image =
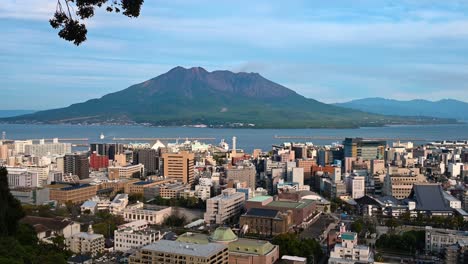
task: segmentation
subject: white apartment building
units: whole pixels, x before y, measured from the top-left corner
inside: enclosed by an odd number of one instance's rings
[[[329,264],[343,264],[366,263],[374,263],[373,259],[372,254],[368,246],[358,245],[357,240],[357,233],[351,232],[346,232],[341,234],[342,243],[337,243],[334,248],[330,253]]]
[[[154,229],[135,230],[131,227],[126,227],[124,228],[120,228],[114,231],[114,250],[117,251],[126,252],[133,249],[138,249],[142,247],[153,243],[160,240],[162,237],[160,231],[152,230]]]
[[[160,210],[151,210],[136,208],[128,208],[123,211],[124,220],[128,222],[130,222],[138,220],[144,220],[153,225],[161,224],[165,219],[166,218],[172,214],[172,207],[168,207]]]
[[[92,227],[93,226],[89,226],[88,232],[82,232],[75,234],[70,237],[66,239],[67,247],[73,252],[79,254],[90,254],[94,256],[104,251],[104,247],[105,241],[103,234],[94,234]]]
[[[245,200],[245,193],[236,192],[236,190],[232,188],[229,188],[222,191],[222,194],[212,198],[206,200],[206,212],[204,215],[204,219],[206,223],[211,224],[211,223],[222,224],[227,220],[239,214],[244,204]]]
[[[40,186],[38,173],[36,173],[32,172],[25,168],[7,167],[8,175],[7,175],[9,187],[11,188],[22,187],[38,187]]]
[[[32,167],[28,167],[28,171],[32,172],[33,173],[37,173],[38,175],[38,187],[41,187],[47,183],[49,176],[49,166],[36,166]]]
[[[124,210],[128,204],[128,194],[117,194],[114,198],[112,202],[110,203],[109,208],[110,213],[115,215],[122,214]]]
[[[69,143],[59,143],[57,138],[51,143],[46,143],[42,139],[39,144],[25,144],[24,147],[24,153],[27,155],[39,157],[54,155],[63,155],[69,153],[71,153],[71,144]]]
[[[351,192],[350,192],[353,199],[357,199],[363,197],[365,194],[365,177],[363,176],[354,176],[351,180]]]
[[[433,228],[429,226],[426,226],[425,231],[425,235],[426,237],[425,242],[425,246],[426,252],[440,253],[444,251],[446,247],[450,246],[460,241],[468,239],[468,231],[460,231],[456,230],[444,229]]]
[[[196,185],[195,188],[195,197],[196,197],[204,201],[210,198],[211,196],[211,187],[209,186]]]
[[[28,145],[32,145],[33,143],[33,141],[31,140],[15,140],[14,142],[14,146],[15,154],[24,154],[25,152],[25,146]]]

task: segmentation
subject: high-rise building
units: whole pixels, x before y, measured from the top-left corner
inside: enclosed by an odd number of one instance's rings
[[[310,181],[312,177],[312,167],[316,165],[316,161],[313,159],[300,159],[298,160],[297,161],[297,167],[302,168],[304,168],[304,181],[310,183]]]
[[[116,154],[119,154],[124,152],[124,147],[122,144],[116,143],[93,143],[91,144],[90,145],[91,153],[95,152],[100,155],[105,156],[107,156],[110,160],[114,160]]]
[[[350,192],[353,199],[357,199],[363,197],[365,194],[365,177],[363,176],[353,176],[350,183]]]
[[[245,201],[245,193],[236,192],[235,189],[230,188],[222,191],[222,194],[206,200],[206,212],[204,215],[204,219],[206,223],[211,223],[222,224],[232,219],[236,216],[240,214],[242,208]]]
[[[343,141],[344,147],[344,157],[357,158],[362,158],[363,160],[367,160],[380,159],[384,158],[386,143],[386,141],[382,140],[375,140],[359,138],[346,138],[344,142]]]
[[[90,168],[94,170],[98,170],[103,168],[107,168],[109,165],[109,158],[106,156],[97,154],[95,152],[91,154],[90,159]]]
[[[164,171],[163,173],[166,178],[170,179],[174,179],[184,183],[193,184],[194,180],[194,154],[186,151],[182,151],[178,153],[165,153],[162,155],[164,167]]]
[[[24,154],[25,152],[25,146],[28,145],[32,145],[33,143],[33,141],[31,140],[15,140],[14,142],[14,146],[15,154]]]
[[[133,164],[143,164],[144,166],[146,175],[155,175],[159,170],[159,154],[157,150],[153,149],[138,149],[133,151]]]
[[[80,153],[75,153],[73,154],[68,154],[64,156],[64,173],[67,174],[77,175],[80,179],[84,179],[89,178],[89,162],[88,158],[86,154]]]
[[[256,188],[256,170],[254,166],[237,166],[236,168],[228,169],[226,172],[226,177],[228,181],[233,180],[231,181],[245,182],[250,189],[255,190]]]

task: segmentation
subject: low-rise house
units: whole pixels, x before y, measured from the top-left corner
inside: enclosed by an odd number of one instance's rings
[[[26,216],[19,221],[22,223],[27,224],[32,226],[36,232],[37,236],[39,240],[48,243],[52,243],[51,239],[57,236],[62,236],[66,239],[70,237],[75,234],[80,232],[80,224],[64,218],[52,218],[32,216]]]

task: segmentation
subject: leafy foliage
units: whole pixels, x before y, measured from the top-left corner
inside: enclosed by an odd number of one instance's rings
[[[417,249],[419,251],[424,250],[425,242],[425,231],[408,231],[401,235],[391,234],[382,234],[376,242],[376,247],[382,249],[387,249],[394,250],[402,252],[411,253],[415,253]]]
[[[106,11],[118,13],[123,10],[122,14],[128,17],[138,17],[144,0],[64,0],[57,0],[57,5],[55,14],[49,21],[51,26],[55,29],[60,29],[58,35],[62,38],[73,43],[78,46],[87,39],[87,28],[83,21],[94,16],[96,8],[100,8],[106,6]],[[76,9],[76,18],[71,12]]]
[[[152,202],[150,203],[163,206],[174,206],[187,208],[192,209],[206,209],[206,204],[203,200],[193,197],[183,198],[185,197],[178,198],[174,198],[166,199],[159,196],[156,196]]]
[[[18,222],[24,215],[20,202],[16,199],[14,197],[10,192],[8,184],[8,180],[7,175],[8,173],[6,168],[2,167],[0,169],[0,236],[10,236],[15,234],[18,226]]]
[[[309,259],[314,258],[317,264],[323,254],[320,244],[316,240],[312,239],[301,239],[295,234],[287,233],[285,234],[281,234],[275,237],[272,241],[272,243],[279,246],[281,256],[286,255],[305,257]]]
[[[2,167],[0,170],[0,264],[6,263],[10,264],[21,263],[66,263],[66,259],[71,255],[69,251],[65,250],[64,238],[59,237],[55,239],[53,244],[46,244],[38,241],[35,231],[31,226],[24,224],[18,224],[20,220],[25,214],[19,201],[12,196],[8,187],[7,174],[7,169]]]
[[[124,220],[122,216],[113,215],[108,212],[102,211],[101,211],[97,213],[96,212],[96,216],[99,220],[99,222],[93,225],[93,229],[95,233],[104,235],[106,239],[107,238],[113,237],[114,233],[114,232],[118,227],[120,225],[125,224]]]
[[[165,226],[176,227],[180,227],[184,226],[187,222],[187,220],[185,216],[181,216],[173,214],[166,218],[163,223]]]

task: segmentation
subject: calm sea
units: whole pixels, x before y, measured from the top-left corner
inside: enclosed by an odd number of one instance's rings
[[[66,125],[32,125],[0,124],[0,132],[6,132],[6,139],[15,139],[66,138],[89,138],[89,142],[111,142],[113,137],[122,138],[168,138],[180,137],[182,141],[185,137],[202,137],[217,138],[213,141],[205,141],[209,143],[217,144],[224,138],[230,145],[232,136],[237,136],[237,147],[249,152],[256,148],[270,151],[272,144],[279,144],[288,140],[274,138],[277,136],[299,136],[332,137],[340,138],[349,137],[398,138],[416,138],[428,141],[437,140],[468,140],[468,124],[446,125],[408,126],[397,126],[350,129],[223,129],[180,127],[155,127],[133,126],[88,126]],[[305,140],[296,139],[288,141],[301,142],[311,142],[317,145],[335,143],[337,139],[317,140]],[[105,139],[100,141],[101,132],[105,135]]]

